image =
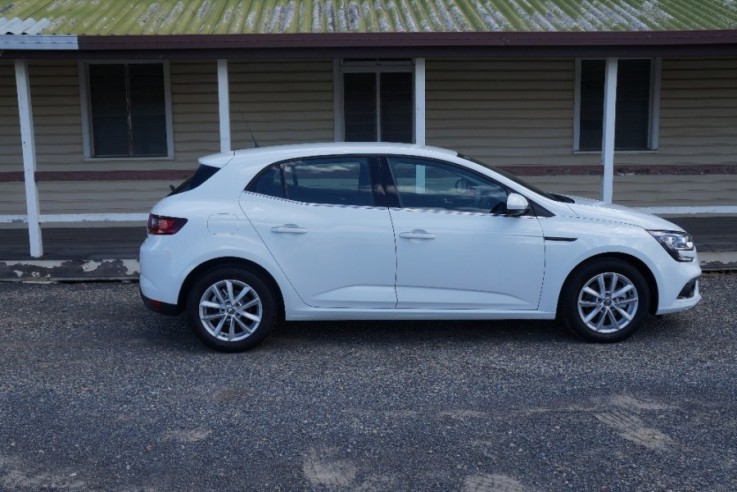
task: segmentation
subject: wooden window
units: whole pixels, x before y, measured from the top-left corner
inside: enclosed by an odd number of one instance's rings
[[[87,65],[88,115],[88,156],[98,158],[143,157],[165,157],[171,155],[165,66],[161,63],[96,63]]]
[[[345,141],[374,141],[411,143],[413,139],[413,110],[414,106],[413,95],[413,74],[410,67],[390,65],[388,69],[380,64],[375,66],[355,65],[348,64],[343,73],[343,124]]]
[[[653,77],[652,61],[647,59],[618,60],[618,74],[615,137],[615,150],[649,150],[654,147],[651,139],[652,119],[654,114],[652,97]],[[580,88],[578,106],[578,151],[600,151],[602,143],[605,70],[605,60],[581,60],[578,83]]]

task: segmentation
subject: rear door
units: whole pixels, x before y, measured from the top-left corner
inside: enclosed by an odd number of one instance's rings
[[[394,236],[388,209],[383,202],[383,190],[378,184],[376,159],[369,156],[331,156],[296,160],[275,164],[256,177],[241,197],[240,205],[284,273],[305,303],[313,307],[330,308],[394,308],[397,302],[395,290],[395,253]]]

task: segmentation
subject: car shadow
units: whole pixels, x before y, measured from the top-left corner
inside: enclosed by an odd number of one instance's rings
[[[497,344],[511,343],[519,346],[552,343],[589,344],[574,334],[561,323],[545,320],[463,321],[379,321],[354,320],[350,321],[284,322],[274,327],[263,343],[251,350],[289,350],[298,347],[332,345],[349,346],[430,345],[437,344],[462,346],[470,343]],[[174,317],[161,317],[155,322],[148,322],[151,343],[173,350],[198,353],[212,351],[197,339],[187,325],[185,315]],[[623,343],[635,343],[668,342],[686,337],[690,325],[687,320],[675,316],[651,317],[648,323]]]
[[[442,344],[493,343],[513,342],[523,344],[556,341],[574,341],[578,339],[564,327],[551,321],[377,321],[354,320],[334,322],[286,322],[274,329],[264,344],[275,348],[297,344],[330,344],[351,345],[356,344],[367,345],[402,345],[444,343]]]

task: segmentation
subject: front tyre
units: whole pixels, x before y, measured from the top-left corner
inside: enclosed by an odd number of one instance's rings
[[[647,316],[649,303],[649,290],[644,276],[635,268],[626,262],[615,259],[607,259],[592,262],[575,271],[566,284],[561,299],[561,310],[567,325],[577,334],[587,340],[597,342],[615,342],[623,340],[628,337],[644,324]]]
[[[247,270],[234,266],[210,270],[193,283],[187,299],[187,316],[190,326],[197,337],[205,344],[219,351],[230,352],[242,351],[257,345],[265,338],[277,319],[277,308],[274,294],[265,282],[258,276]]]

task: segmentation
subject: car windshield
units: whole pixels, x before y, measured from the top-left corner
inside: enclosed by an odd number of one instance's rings
[[[515,175],[509,172],[489,165],[477,159],[459,154],[459,156],[465,159],[488,168],[510,180],[540,195],[555,201],[569,203],[575,203],[575,200],[569,197],[555,193],[547,192]]]
[[[220,168],[209,166],[202,164],[198,168],[193,175],[171,191],[170,196],[178,194],[195,189],[215,174]]]

